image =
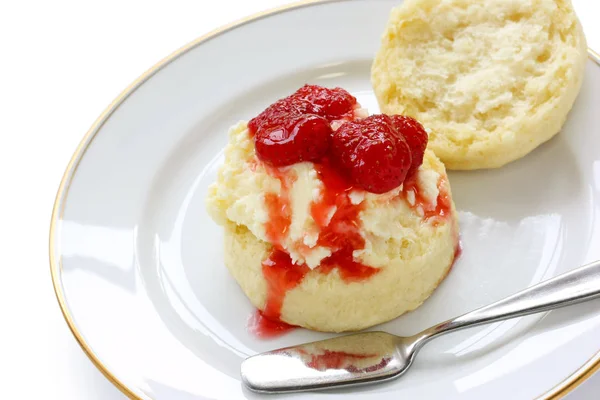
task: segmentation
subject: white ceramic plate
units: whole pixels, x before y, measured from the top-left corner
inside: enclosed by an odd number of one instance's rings
[[[243,357],[278,347],[332,336],[300,329],[273,341],[260,341],[247,332],[246,323],[253,310],[223,265],[222,232],[205,213],[204,199],[208,184],[214,181],[229,125],[255,115],[271,102],[288,94],[306,82],[347,87],[371,113],[378,111],[369,82],[369,68],[390,10],[398,1],[355,0],[322,2],[286,8],[223,29],[193,43],[155,67],[128,90],[103,115],[85,137],[67,170],[54,209],[50,246],[52,274],[58,298],[71,329],[93,361],[125,393],[134,398],[170,400],[260,398],[241,387],[238,370]],[[450,174],[450,179],[460,214],[464,252],[452,273],[421,309],[377,328],[405,335],[498,299],[540,281],[600,257],[600,66],[589,60],[581,94],[561,134],[525,158],[499,170]],[[312,396],[351,399],[365,397],[380,399],[472,399],[553,397],[568,391],[600,365],[600,301],[545,314],[504,322],[447,336],[428,345],[407,375],[388,384]]]

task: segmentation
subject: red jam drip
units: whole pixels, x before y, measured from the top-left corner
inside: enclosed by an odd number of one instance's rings
[[[274,338],[282,335],[296,328],[295,326],[287,324],[281,321],[267,318],[261,311],[257,310],[250,318],[248,325],[250,332],[262,339]]]
[[[291,200],[289,193],[295,179],[290,177],[277,168],[270,167],[265,165],[265,169],[269,175],[279,180],[281,187],[280,194],[270,193],[265,193],[265,203],[269,215],[269,219],[265,225],[266,235],[270,242],[281,250],[281,244],[285,235],[291,224],[292,215]]]
[[[352,184],[327,162],[314,165],[323,186],[320,200],[311,205],[311,215],[320,229],[320,233],[317,245],[337,250],[346,249],[344,248],[360,249],[364,248],[364,240],[359,232],[359,214],[363,208],[361,204],[355,205],[350,200],[349,194],[353,188]],[[335,208],[335,214],[330,215]]]
[[[265,307],[263,311],[264,316],[275,321],[279,321],[281,310],[285,296],[288,291],[293,289],[301,283],[304,277],[310,270],[306,265],[298,265],[293,263],[289,255],[285,252],[280,250],[274,249],[266,259],[262,262],[262,271],[267,283],[267,297]]]
[[[403,190],[403,194],[406,198],[408,192],[413,191],[415,198],[415,204],[410,206],[414,209],[421,207],[424,213],[424,219],[429,220],[427,219],[435,218],[434,224],[436,225],[451,215],[452,209],[452,201],[445,182],[445,178],[441,178],[438,183],[438,187],[439,193],[437,199],[436,205],[435,205],[423,196],[417,183],[416,177],[412,177],[404,182]]]
[[[446,276],[450,273],[456,264],[458,260],[461,256],[463,251],[461,242],[459,241],[461,240],[457,240],[457,243],[455,247],[454,257],[451,265],[447,272]]]
[[[459,259],[462,254],[463,250],[462,245],[460,241],[458,241],[456,246],[455,249],[454,259],[454,263]]]
[[[319,273],[328,274],[337,269],[340,276],[345,282],[358,282],[366,280],[376,274],[379,270],[354,261],[353,251],[364,248],[365,243],[359,232],[359,215],[363,205],[355,205],[350,201],[349,194],[353,187],[347,180],[326,162],[314,165],[324,186],[319,202],[312,203],[311,214],[320,229],[317,245],[332,248],[334,254],[322,260],[321,265],[314,270]],[[280,321],[281,309],[287,292],[298,286],[310,270],[307,266],[294,264],[288,254],[279,247],[290,223],[289,191],[291,184],[285,176],[275,168],[268,168],[269,174],[278,178],[282,184],[282,190],[280,196],[270,194],[267,201],[270,219],[267,229],[269,239],[276,245],[262,265],[262,271],[267,283],[267,298],[262,317],[264,325],[272,324],[276,326],[281,323],[286,328],[271,330],[267,327],[262,330],[280,334],[288,332],[292,327]],[[254,332],[261,333],[260,328]],[[268,336],[259,334],[260,338]]]
[[[438,188],[439,192],[435,206],[423,196],[417,183],[416,177],[413,176],[404,183],[402,195],[406,198],[409,191],[413,191],[415,198],[415,203],[410,207],[414,209],[421,207],[424,213],[424,220],[433,219],[434,226],[438,225],[447,218],[451,217],[452,207],[452,202],[447,189],[446,178],[441,178],[438,182]],[[454,226],[452,229],[452,235],[456,243],[454,256],[452,264],[444,276],[440,280],[441,283],[449,274],[462,253],[462,247],[459,238],[458,232]]]
[[[273,217],[266,223],[265,228],[267,237],[273,244],[278,245],[280,244],[291,223],[291,215],[288,198],[271,193],[267,193],[265,196],[265,203],[269,213]]]
[[[326,275],[337,268],[340,277],[346,282],[360,282],[368,279],[378,273],[379,269],[370,267],[358,262],[354,261],[353,254],[354,249],[348,246],[337,251],[327,258],[322,260],[321,264],[316,270]]]
[[[376,274],[379,270],[354,261],[353,252],[364,248],[365,242],[359,231],[360,222],[359,215],[363,208],[363,204],[353,204],[350,199],[349,194],[353,188],[350,182],[326,161],[315,165],[319,177],[323,184],[323,188],[320,200],[312,204],[311,215],[320,229],[317,245],[333,249],[332,255],[323,260],[317,270],[324,274],[328,274],[333,270],[337,268],[340,277],[347,282],[357,282],[365,280]],[[334,209],[335,213],[331,215]]]
[[[320,231],[317,245],[333,249],[333,254],[322,260],[321,264],[315,271],[324,274],[329,274],[335,269],[345,282],[359,282],[369,279],[380,271],[355,261],[353,251],[364,248],[365,242],[359,232],[359,216],[363,204],[352,204],[349,195],[354,186],[327,161],[314,165],[324,187],[320,199],[311,205],[311,214]],[[265,197],[268,208],[270,219],[267,225],[267,235],[275,246],[267,259],[263,262],[262,271],[267,283],[267,299],[264,310],[255,317],[250,328],[260,338],[271,338],[288,332],[295,327],[280,320],[282,306],[287,292],[298,286],[310,271],[307,266],[294,264],[288,254],[282,250],[280,245],[291,222],[291,208],[289,191],[294,181],[278,169],[267,166],[267,172],[281,181],[281,195],[269,194]],[[415,196],[414,208],[419,207],[423,209],[425,219],[435,218],[435,224],[451,215],[451,200],[443,179],[438,182],[439,194],[435,206],[422,195],[415,179],[409,179],[404,185],[404,196],[412,189]],[[462,249],[457,237],[457,245],[453,262],[460,256]]]
[[[311,214],[316,224],[320,227],[327,226],[329,222],[330,215],[333,207],[341,207],[347,198],[346,194],[352,189],[352,185],[349,181],[328,163],[313,164],[321,181],[326,189],[321,192],[321,198],[319,202],[314,202],[311,207]]]

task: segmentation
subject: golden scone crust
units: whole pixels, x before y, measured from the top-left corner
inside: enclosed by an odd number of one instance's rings
[[[419,306],[427,299],[448,273],[454,259],[458,235],[458,220],[453,202],[450,215],[440,222],[423,221],[420,227],[409,228],[412,234],[387,241],[371,250],[390,260],[377,274],[361,282],[347,282],[341,279],[336,269],[326,275],[316,270],[310,271],[299,285],[286,294],[281,312],[281,319],[285,322],[319,331],[336,332],[360,330],[392,319]],[[262,272],[262,263],[272,249],[270,244],[260,240],[244,226],[228,221],[224,224],[225,232],[225,264],[253,305],[259,309],[264,310],[267,294],[267,284]],[[426,163],[445,175],[444,167],[431,151],[426,153]],[[399,206],[397,213],[405,213],[407,209]],[[451,195],[449,186],[447,194]]]
[[[403,4],[392,11],[380,48],[372,67],[372,82],[381,110],[386,113],[410,115],[419,120],[430,133],[429,146],[449,169],[465,170],[498,167],[524,156],[560,131],[581,87],[587,56],[586,42],[582,29],[569,0],[405,0]]]

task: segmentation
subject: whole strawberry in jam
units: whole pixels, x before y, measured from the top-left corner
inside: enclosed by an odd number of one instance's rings
[[[384,193],[402,185],[412,165],[411,149],[402,135],[398,133],[391,118],[386,115],[374,115],[364,119],[347,122],[334,132],[332,139],[332,154],[335,160],[347,173],[354,184],[372,193]]]
[[[259,129],[255,136],[255,151],[259,159],[275,167],[281,167],[305,161],[318,161],[326,155],[329,149],[332,131],[329,122],[323,117],[313,114],[305,114],[303,115],[289,115],[278,125],[271,125],[267,128]]]
[[[299,115],[305,115],[309,114],[320,115],[321,111],[320,107],[306,100],[299,98],[292,98],[288,97],[277,101],[271,105],[259,115],[251,120],[248,124],[250,130],[254,135],[261,129],[269,129],[273,127],[278,127],[285,123],[290,116]]]
[[[296,92],[292,96],[296,98],[303,99],[321,108],[320,115],[325,117],[330,121],[350,116],[357,104],[357,99],[344,89],[338,87],[331,89],[315,85],[305,85]]]
[[[332,132],[330,121],[350,117],[357,104],[356,99],[346,91],[340,88],[330,89],[314,85],[305,85],[292,95],[278,101],[250,121],[248,125],[250,132],[254,135],[256,154],[260,160],[274,166],[285,166],[304,161],[317,162],[328,154],[330,143],[330,139]]]
[[[407,174],[407,177],[411,177],[420,167],[423,161],[424,154],[428,141],[428,136],[423,126],[416,120],[410,117],[398,115],[391,116],[393,124],[397,131],[406,141],[411,150],[412,160],[411,166]]]
[[[313,85],[305,85],[293,94],[276,102],[248,123],[248,127],[254,138],[256,155],[262,161],[277,168],[305,161],[320,163],[325,161],[353,184],[373,193],[383,193],[398,187],[409,177],[415,174],[422,163],[428,139],[427,134],[422,125],[412,118],[404,116],[374,115],[364,119],[357,119],[354,112],[358,105],[356,98],[342,88],[331,89]],[[347,120],[334,133],[331,125],[331,121]]]

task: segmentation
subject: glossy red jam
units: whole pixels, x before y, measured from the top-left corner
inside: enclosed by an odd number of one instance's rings
[[[410,180],[421,164],[427,143],[427,134],[418,122],[409,117],[377,115],[358,120],[353,113],[358,106],[355,98],[343,89],[329,89],[307,84],[292,95],[273,104],[248,124],[249,130],[254,139],[257,158],[266,168],[267,172],[281,183],[281,192],[264,194],[270,220],[265,225],[267,237],[274,247],[262,266],[262,271],[267,283],[267,297],[264,310],[252,319],[253,331],[263,338],[287,332],[293,327],[279,320],[286,293],[299,286],[308,273],[330,274],[335,270],[345,282],[358,282],[366,280],[377,274],[380,270],[357,262],[353,256],[354,251],[364,249],[365,243],[359,231],[360,225],[359,215],[363,208],[363,204],[353,204],[349,195],[354,188],[375,193],[384,193],[405,183],[403,194],[414,189],[417,206],[424,210],[425,218],[443,218],[451,212],[451,203],[448,193],[441,189],[436,206],[429,204],[419,192],[415,179]],[[312,271],[305,265],[294,264],[282,245],[291,223],[291,203],[290,192],[294,178],[281,172],[282,167],[305,161],[312,161],[323,186],[319,199],[312,203],[310,210],[313,219],[320,229],[317,245],[332,249],[332,255],[322,260],[319,267]],[[322,356],[330,360],[314,362],[338,362],[342,355],[331,352]],[[339,128],[334,132],[331,126],[331,121],[342,121],[335,124]]]
[[[261,311],[257,310],[250,318],[248,325],[249,332],[262,339],[268,339],[277,337],[295,329],[297,327],[285,323],[279,320],[267,318]]]
[[[413,177],[404,182],[402,195],[407,197],[409,192],[413,191],[415,200],[413,208],[421,208],[424,213],[424,219],[434,219],[434,225],[442,221],[446,218],[451,215],[452,209],[452,201],[448,191],[446,182],[443,180],[438,181],[438,187],[439,193],[435,205],[424,197],[417,183],[416,177]]]
[[[306,265],[302,265],[294,264],[288,254],[282,250],[274,249],[268,257],[262,262],[262,271],[267,283],[267,297],[265,306],[263,313],[266,317],[276,321],[280,318],[283,301],[287,292],[299,285],[310,270]]]
[[[355,354],[339,351],[334,351],[326,350],[321,354],[312,354],[310,361],[306,363],[307,366],[315,370],[324,371],[328,369],[345,369],[352,366],[352,364],[359,360],[370,358],[376,356],[372,354]]]
[[[285,174],[277,168],[267,166],[266,169],[269,175],[279,180],[281,189],[279,195],[274,193],[265,193],[265,202],[269,216],[269,220],[265,225],[266,235],[270,242],[277,248],[281,248],[281,243],[291,223],[291,212],[292,208],[291,206],[290,191],[295,179],[295,178]]]
[[[248,125],[250,131],[254,138],[257,157],[262,161],[273,166],[285,166],[305,161],[317,162],[327,155],[330,147],[330,139],[333,132],[329,122],[351,117],[357,104],[356,99],[346,91],[340,88],[330,89],[314,85],[305,85],[294,94],[278,101],[269,107],[258,116],[250,121]]]
[[[386,115],[374,115],[367,118],[345,123],[334,132],[332,140],[332,154],[335,164],[342,168],[354,184],[363,189],[373,193],[385,193],[401,185],[406,178],[412,163],[412,154],[405,138],[395,128],[392,119]]]

